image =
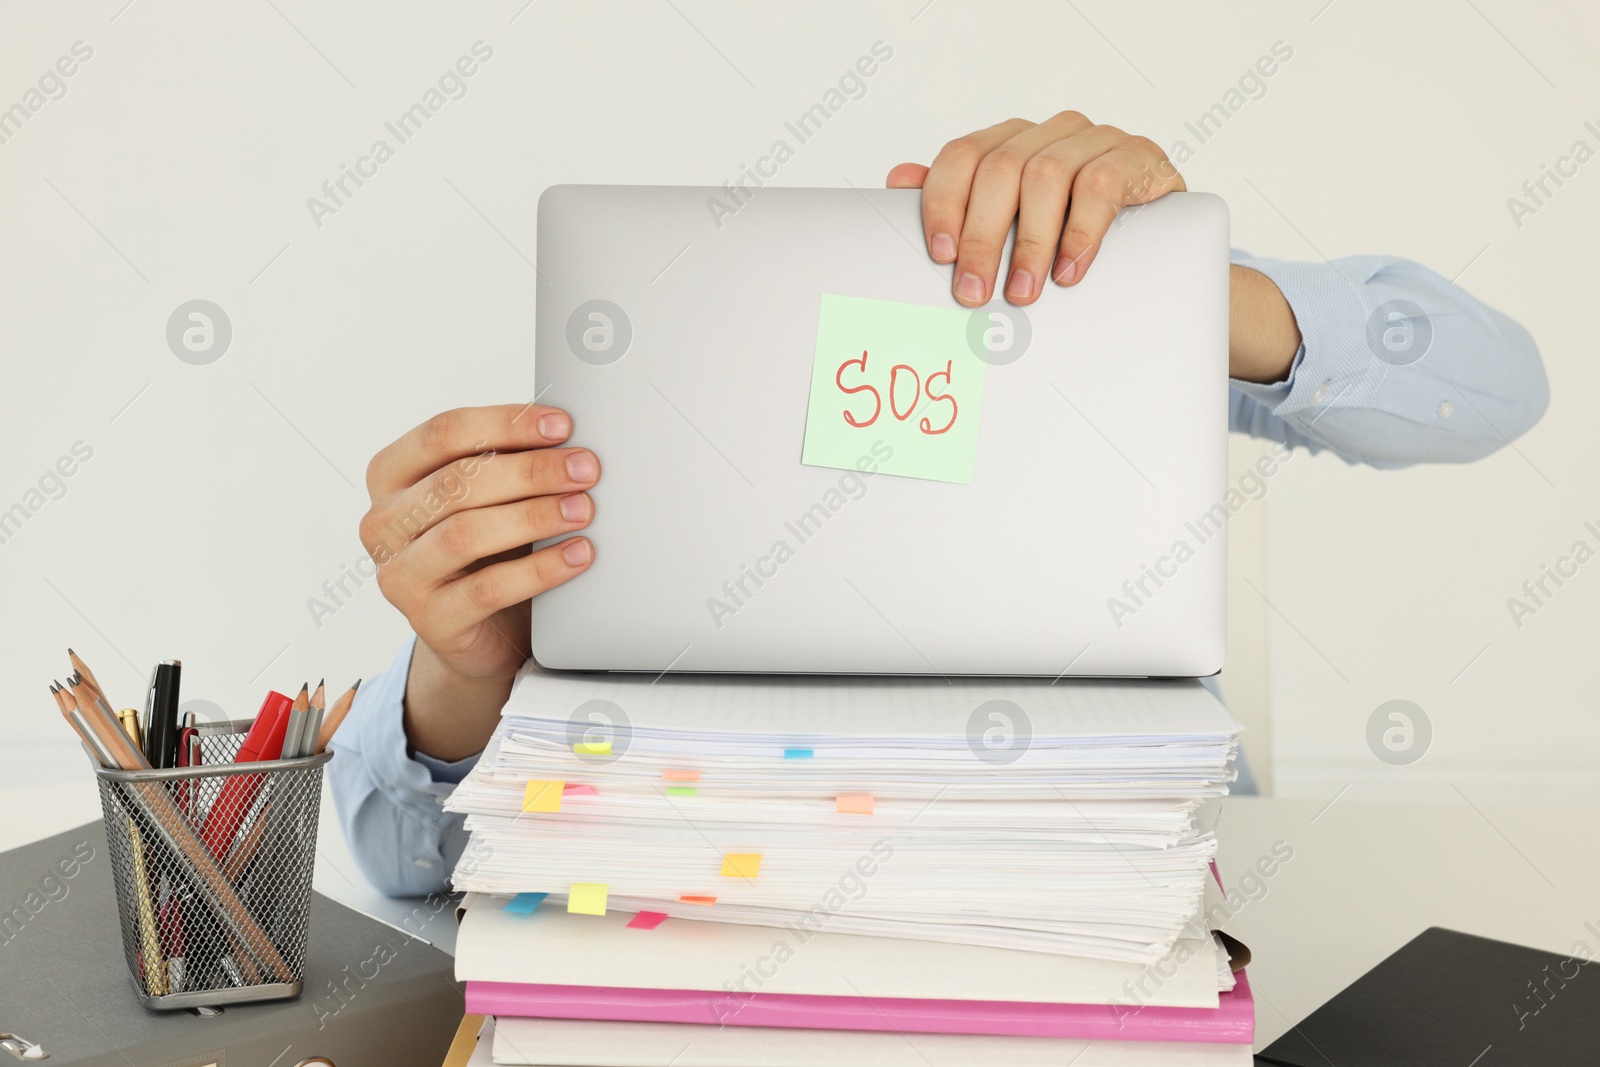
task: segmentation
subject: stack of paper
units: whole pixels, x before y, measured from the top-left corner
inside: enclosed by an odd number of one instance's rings
[[[683,1026],[751,1026],[859,1032],[827,1039],[849,1045],[872,1031],[1215,1043],[1248,1050],[1252,1004],[1205,920],[1215,841],[1195,823],[1199,805],[1226,792],[1239,726],[1197,682],[1071,682],[960,679],[554,676],[528,671],[518,681],[493,742],[447,806],[466,813],[471,840],[453,879],[471,894],[459,942],[457,975],[469,982],[469,1010],[522,1020],[616,1020],[667,1027],[629,1033],[638,1048]],[[700,1040],[694,1062],[744,1055]],[[636,1050],[605,1055],[654,1062]],[[497,1063],[557,1062],[499,1057]]]

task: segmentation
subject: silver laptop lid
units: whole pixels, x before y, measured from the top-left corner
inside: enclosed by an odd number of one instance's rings
[[[533,601],[532,653],[545,668],[601,670],[1196,677],[1220,669],[1225,642],[1228,215],[1212,194],[1178,193],[1120,215],[1086,279],[1071,290],[1052,286],[1025,311],[998,299],[972,313],[950,297],[950,271],[925,255],[918,191],[763,188],[736,207],[719,188],[561,186],[546,190],[539,203],[536,389],[540,401],[572,412],[577,443],[601,456],[590,571]]]

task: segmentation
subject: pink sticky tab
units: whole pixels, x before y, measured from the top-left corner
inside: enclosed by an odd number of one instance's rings
[[[662,778],[669,781],[698,781],[701,776],[699,770],[685,769],[670,769],[663,771]]]
[[[566,785],[563,790],[563,796],[589,796],[598,795],[597,791],[592,785],[575,783]]]
[[[836,811],[842,813],[850,813],[872,815],[874,810],[874,798],[872,794],[866,793],[845,793],[836,796]]]
[[[666,913],[651,911],[640,911],[626,924],[626,928],[631,928],[647,930],[653,930],[668,918]]]

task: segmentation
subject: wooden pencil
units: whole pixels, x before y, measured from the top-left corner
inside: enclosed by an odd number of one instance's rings
[[[70,662],[80,676],[99,692],[104,693],[104,688],[100,686],[96,677],[90,668],[76,653],[70,646],[67,650]]]
[[[359,678],[335,703],[326,716],[319,732],[313,754],[318,754],[326,750],[338,728],[349,711],[361,683]]]

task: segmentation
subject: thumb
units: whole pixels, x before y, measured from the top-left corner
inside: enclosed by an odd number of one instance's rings
[[[928,167],[920,164],[912,163],[902,163],[891,169],[886,179],[886,188],[921,188],[929,171]]]

